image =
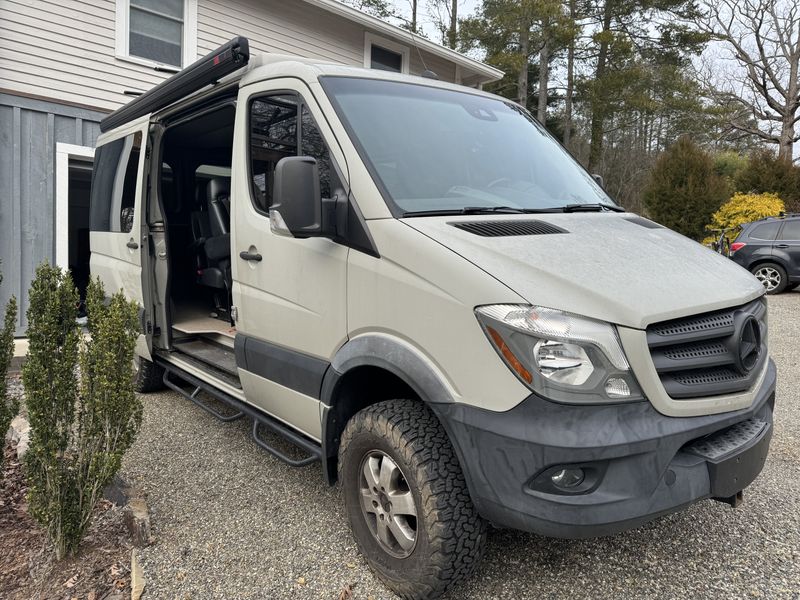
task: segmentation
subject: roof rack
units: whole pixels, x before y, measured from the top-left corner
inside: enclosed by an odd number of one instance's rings
[[[249,41],[243,37],[235,37],[228,42],[162,82],[104,118],[100,123],[100,132],[105,132],[132,120],[170,105],[177,100],[213,83],[246,65],[249,61]]]

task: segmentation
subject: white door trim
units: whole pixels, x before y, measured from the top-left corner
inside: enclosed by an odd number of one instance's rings
[[[94,159],[94,148],[58,142],[56,146],[55,181],[55,208],[56,216],[55,239],[55,264],[61,268],[67,270],[69,261],[69,172],[69,158],[80,159]]]

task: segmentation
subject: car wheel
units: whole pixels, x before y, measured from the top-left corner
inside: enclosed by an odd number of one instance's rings
[[[135,354],[133,361],[133,371],[134,389],[136,392],[145,393],[158,391],[164,388],[163,380],[164,370],[154,363]]]
[[[339,479],[352,532],[362,553],[377,576],[392,590],[405,599],[435,598],[473,572],[482,556],[486,538],[486,525],[479,515],[470,497],[460,465],[444,430],[435,415],[423,403],[405,400],[392,400],[373,405],[357,413],[348,423],[343,434],[339,452]]]
[[[782,292],[786,289],[788,283],[786,271],[780,265],[773,263],[762,263],[752,268],[751,271],[764,286],[767,294],[778,294]]]

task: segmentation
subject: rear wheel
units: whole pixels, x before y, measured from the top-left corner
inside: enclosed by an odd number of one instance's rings
[[[154,363],[135,354],[133,361],[134,383],[134,388],[136,392],[145,393],[158,391],[164,388],[163,379],[164,370]]]
[[[373,405],[356,414],[349,422],[343,434],[339,454],[339,479],[351,528],[362,553],[376,574],[397,594],[406,599],[434,599],[474,571],[482,554],[486,537],[486,526],[472,503],[458,460],[443,428],[433,413],[422,403],[405,400],[392,400]]]
[[[784,291],[788,284],[787,274],[783,267],[775,263],[762,263],[752,268],[751,271],[764,286],[767,294],[778,294]]]

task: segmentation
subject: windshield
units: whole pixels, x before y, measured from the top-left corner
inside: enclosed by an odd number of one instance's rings
[[[401,213],[447,212],[473,208],[542,209],[559,209],[569,205],[614,204],[592,177],[529,114],[510,102],[469,93],[399,82],[341,77],[322,77],[323,86],[388,202]]]

